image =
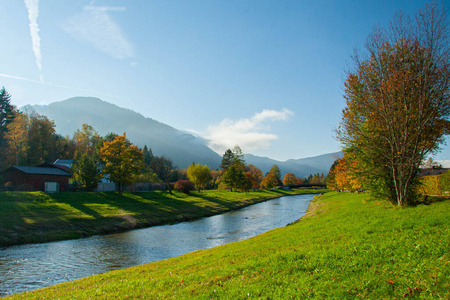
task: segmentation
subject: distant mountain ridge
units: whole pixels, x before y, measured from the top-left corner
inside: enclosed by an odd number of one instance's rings
[[[205,145],[204,142],[190,134],[181,131],[152,119],[145,117],[138,113],[128,109],[122,108],[104,101],[100,99],[91,97],[77,97],[58,102],[55,102],[45,106],[38,105],[23,107],[25,111],[30,108],[42,115],[44,115],[55,121],[56,127],[56,131],[61,134],[70,136],[85,123],[89,124],[101,135],[105,135],[111,132],[121,135],[125,131],[129,140],[143,148],[146,145],[151,148],[154,154],[160,156],[165,156],[172,159],[175,165],[180,168],[185,168],[193,162],[202,163],[214,168],[218,168],[221,160],[220,156]]]
[[[275,160],[265,157],[261,157],[250,154],[245,154],[246,163],[255,165],[262,170],[263,174],[266,174],[275,163],[281,170],[283,175],[287,173],[294,173],[298,177],[302,178],[307,177],[311,174],[324,173],[325,175],[328,174],[330,168],[334,161],[338,158],[343,156],[342,152],[331,153],[325,154],[318,156],[299,159],[290,159],[286,161],[279,161]]]
[[[41,105],[26,106],[20,109],[26,111],[32,110],[55,121],[57,133],[70,136],[85,123],[89,124],[102,136],[112,132],[120,135],[125,131],[130,141],[142,148],[146,145],[151,148],[154,154],[172,159],[175,165],[180,168],[186,168],[193,162],[201,164],[205,164],[214,169],[218,169],[223,157],[207,147],[206,141],[153,119],[145,117],[138,113],[126,108],[122,108],[97,98],[89,97],[75,97],[43,106]],[[254,165],[262,170],[264,174],[275,164],[279,166],[283,175],[289,172],[293,173],[298,177],[306,177],[311,174],[322,173],[327,174],[332,163],[341,154],[341,152],[300,159],[292,159],[282,162],[265,157],[261,157],[250,154],[245,155],[246,163]]]

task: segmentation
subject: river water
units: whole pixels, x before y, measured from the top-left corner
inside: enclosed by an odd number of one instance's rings
[[[37,244],[22,245],[0,248],[0,296],[39,288],[77,279],[88,276],[177,256],[196,250],[210,248],[232,242],[243,240],[257,235],[272,229],[284,226],[299,219],[305,213],[313,195],[298,195],[282,197],[253,205],[234,211],[193,221],[180,223],[173,225],[158,226],[129,231],[124,233],[96,236],[81,239]]]

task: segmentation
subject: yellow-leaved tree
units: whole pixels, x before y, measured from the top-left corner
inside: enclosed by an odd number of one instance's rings
[[[127,138],[125,133],[121,136],[116,136],[112,142],[105,142],[100,150],[100,158],[104,161],[105,165],[103,169],[103,174],[108,174],[111,180],[119,185],[119,194],[122,195],[124,186],[131,184],[134,176],[137,175],[142,167],[143,155],[143,151],[138,147],[132,144]]]

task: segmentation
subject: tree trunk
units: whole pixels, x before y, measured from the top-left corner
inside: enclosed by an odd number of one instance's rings
[[[123,183],[118,183],[119,187],[118,192],[121,197],[123,194]]]

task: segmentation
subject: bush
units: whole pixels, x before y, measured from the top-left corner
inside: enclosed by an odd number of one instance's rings
[[[434,175],[424,176],[420,178],[421,184],[420,188],[420,192],[425,195],[447,195],[450,191],[450,172],[448,171],[443,174],[439,175]]]
[[[180,191],[186,194],[187,194],[191,193],[189,192],[195,189],[194,185],[191,181],[187,180],[179,180],[175,183],[174,188],[175,190]]]

